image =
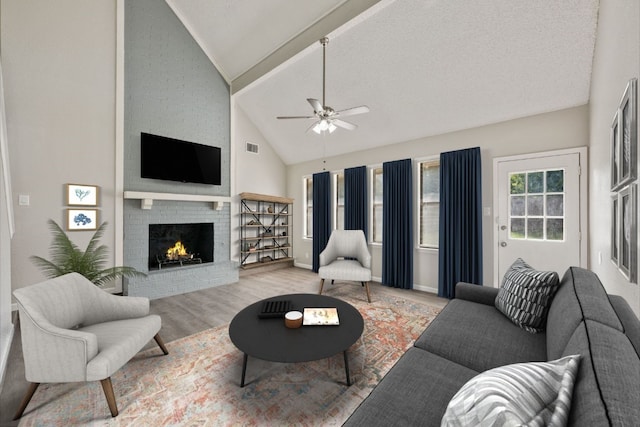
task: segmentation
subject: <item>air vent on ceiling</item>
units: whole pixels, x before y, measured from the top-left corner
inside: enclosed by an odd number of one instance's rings
[[[247,140],[246,145],[246,152],[248,152],[258,154],[259,152],[259,145],[254,143],[248,142]]]

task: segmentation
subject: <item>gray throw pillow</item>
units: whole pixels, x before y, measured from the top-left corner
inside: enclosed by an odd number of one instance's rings
[[[495,307],[514,323],[529,332],[534,333],[545,331],[546,320],[549,307],[559,285],[559,277],[556,272],[548,271],[536,271],[519,257],[505,273],[501,287],[495,301]]]
[[[570,410],[573,390],[580,360],[580,355],[571,355],[554,361],[523,363],[503,366],[486,371],[472,378],[456,393],[449,403],[441,422],[441,427],[492,426],[548,426],[557,427],[566,426]]]

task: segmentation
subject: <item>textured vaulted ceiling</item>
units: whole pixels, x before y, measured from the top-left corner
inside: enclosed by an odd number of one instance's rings
[[[380,0],[319,1],[299,0],[166,0],[216,66],[231,84],[236,104],[242,109],[287,164],[340,154],[582,105],[588,103],[599,0]],[[326,104],[337,110],[365,104],[371,109],[371,113],[345,118],[359,127],[354,131],[338,130],[331,135],[321,136],[306,131],[313,120],[276,120],[278,115],[306,115],[313,112],[305,98],[322,99],[322,47],[316,40],[328,34]]]

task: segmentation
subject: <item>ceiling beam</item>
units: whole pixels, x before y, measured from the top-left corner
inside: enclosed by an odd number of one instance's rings
[[[231,94],[236,93],[305,49],[322,38],[351,20],[379,2],[381,0],[350,0],[343,3],[318,21],[277,49],[272,53],[245,72],[236,78],[231,83]]]

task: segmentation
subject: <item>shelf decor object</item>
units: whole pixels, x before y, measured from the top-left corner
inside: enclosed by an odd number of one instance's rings
[[[289,198],[251,193],[241,193],[239,214],[240,220],[240,266],[244,269],[275,263],[289,262],[293,261],[292,253],[292,243],[290,239],[292,228],[292,211],[293,199]]]
[[[93,185],[71,184],[66,184],[66,200],[68,206],[98,206],[98,195],[99,187]]]

